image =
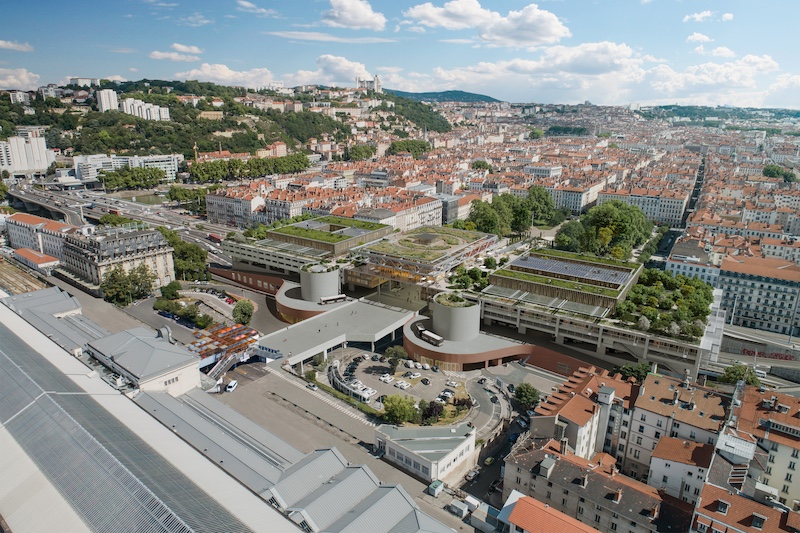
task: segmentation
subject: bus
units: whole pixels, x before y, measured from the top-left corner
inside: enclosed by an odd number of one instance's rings
[[[208,239],[216,243],[220,243],[224,240],[222,236],[221,235],[209,233],[208,235]]]
[[[441,336],[437,335],[430,331],[426,330],[420,332],[420,337],[421,339],[435,346],[441,346],[445,340]]]
[[[343,293],[335,296],[321,297],[319,303],[325,305],[323,304],[328,304],[337,303],[345,301],[347,297]]]

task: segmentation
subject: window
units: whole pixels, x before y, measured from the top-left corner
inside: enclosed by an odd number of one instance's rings
[[[639,459],[640,457],[640,451],[638,450],[634,450],[633,456],[635,457],[633,458]]]
[[[657,427],[661,428],[663,424],[662,420],[660,419],[656,421],[658,422],[656,423]]]
[[[697,496],[700,494],[700,488],[695,488],[694,491],[694,495]]]
[[[727,502],[723,500],[718,500],[717,503],[717,512],[721,513],[722,515],[726,514],[730,504]]]
[[[637,436],[636,443],[637,445],[641,445],[642,443],[642,438],[641,436]]]
[[[771,467],[767,466],[769,467],[766,467],[765,472],[766,474],[771,475],[772,471],[771,473]]]
[[[521,484],[521,480],[520,476],[516,476],[516,484]]]
[[[793,470],[795,469],[796,462],[789,462],[788,469]]]
[[[694,431],[690,431],[690,438],[692,439],[696,439],[696,432]]]
[[[790,492],[789,491],[789,486],[787,485],[783,485],[781,492],[786,493]]]
[[[581,502],[585,502],[585,501],[584,497],[580,497],[579,500]]]
[[[655,440],[656,439],[659,439],[661,435],[662,434],[658,431],[656,431],[654,435]]]
[[[798,458],[799,455],[800,457],[800,454],[797,449],[793,449],[792,452],[791,457],[794,458]]]
[[[646,414],[642,414],[640,418],[641,421],[646,421]]]
[[[768,460],[769,463],[774,463],[775,459],[775,456],[771,454],[770,453]]]
[[[584,511],[583,507],[579,506],[578,505],[578,509],[577,511],[579,515],[582,515]]]
[[[665,483],[669,482],[668,481],[668,476],[664,475],[662,478],[662,482]]]
[[[567,504],[567,499],[565,498],[563,499],[562,500],[562,506],[566,506]]]
[[[566,489],[564,489],[563,493],[564,495],[568,495],[569,493],[570,492]]]
[[[791,482],[792,480],[792,475],[791,473],[787,473],[785,477],[785,481]]]
[[[598,523],[599,523],[601,518],[599,514],[596,514],[595,517],[595,522]]]
[[[547,485],[548,487],[552,487],[553,486],[552,482],[548,482]]]
[[[612,522],[611,525],[610,529],[613,531],[616,531],[617,529],[617,524]]]
[[[751,527],[758,529],[762,528],[766,519],[767,518],[763,516],[755,513],[753,513],[751,521]]]

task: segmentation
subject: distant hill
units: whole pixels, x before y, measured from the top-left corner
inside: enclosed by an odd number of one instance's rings
[[[384,90],[411,100],[420,101],[453,102],[484,102],[491,103],[500,101],[489,96],[461,91],[446,91],[434,92],[414,93],[388,89]]]

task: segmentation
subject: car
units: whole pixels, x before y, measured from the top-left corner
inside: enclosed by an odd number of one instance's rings
[[[470,482],[474,480],[478,477],[479,473],[479,470],[472,470],[466,474],[465,479],[466,481]]]
[[[431,368],[431,370],[435,372],[439,372],[439,367],[437,365],[433,365]]]
[[[394,387],[401,388],[402,385],[406,383],[404,380],[399,380],[394,383]]]
[[[529,426],[528,425],[522,418],[518,418],[517,421],[518,425],[522,428],[525,429]]]
[[[410,368],[414,368],[414,362],[410,360],[406,360],[404,364],[405,367]]]
[[[371,360],[374,361],[379,361],[380,359],[380,357],[376,354],[372,356]]]
[[[405,378],[410,378],[413,374],[412,372],[408,371],[404,373],[402,377]]]
[[[436,398],[435,397],[434,402],[442,404],[446,404],[447,403],[447,399],[440,396]]]
[[[388,375],[385,377],[381,377],[380,380],[381,381],[388,384],[393,382],[394,381],[394,377]]]
[[[453,397],[455,395],[451,392],[447,391],[443,391],[440,395],[441,397],[449,399]]]
[[[412,379],[417,379],[421,377],[421,374],[419,372],[415,372],[409,377]]]
[[[230,382],[228,384],[225,388],[226,392],[232,392],[236,389],[238,385],[238,381],[234,379]]]
[[[387,359],[385,356],[382,356],[379,358],[379,362],[384,363],[388,360]]]
[[[486,467],[490,466],[495,462],[495,458],[492,456],[485,458],[484,464]]]
[[[423,378],[421,381],[422,384],[426,385],[430,385],[431,382],[429,378]]]
[[[431,369],[431,365],[424,363],[422,366],[423,369],[425,370],[429,370]]]
[[[422,364],[419,362],[414,362],[414,367],[417,369],[422,369]]]
[[[509,393],[514,394],[516,389],[515,390],[515,386],[512,384],[508,384],[507,387],[507,391],[508,389]]]
[[[446,388],[442,390],[451,396],[455,395],[455,391],[451,390],[453,389]]]
[[[318,390],[318,386],[316,384],[312,383],[309,383],[305,386],[309,389],[313,391],[314,391]]]
[[[379,379],[386,379],[384,378],[390,377],[390,375],[389,373],[385,373],[381,375]]]
[[[382,395],[377,398],[376,402],[381,403],[383,403],[385,400],[387,395]]]
[[[494,403],[499,403],[499,400],[497,396],[495,395],[491,397],[491,402]]]
[[[459,385],[459,383],[452,381],[447,381],[446,384],[446,386],[451,387],[458,387]]]
[[[527,417],[528,415],[529,420],[535,416],[535,412],[532,410],[527,410],[526,413]]]
[[[501,478],[496,480],[491,483],[489,491],[490,493],[495,491],[498,490],[499,486],[503,484],[503,479]]]
[[[478,381],[478,384],[485,384],[487,380],[485,377],[481,377]]]
[[[408,382],[402,381],[400,385],[399,386],[400,389],[403,390],[407,389],[411,386]]]

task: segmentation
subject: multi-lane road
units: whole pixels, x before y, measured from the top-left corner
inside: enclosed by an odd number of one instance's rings
[[[199,221],[195,218],[177,213],[164,206],[153,206],[141,204],[124,199],[109,197],[104,192],[84,191],[46,191],[29,188],[11,190],[12,196],[28,203],[35,203],[49,210],[64,213],[66,223],[74,225],[84,224],[88,220],[96,220],[110,212],[117,212],[122,216],[145,222],[153,226],[164,226],[178,232],[183,241],[198,245],[208,252],[208,262],[228,266],[232,265],[230,257],[224,255],[218,246],[207,239],[209,233],[218,233],[224,235],[231,231],[230,227]],[[203,230],[197,229],[198,224],[202,226]]]

